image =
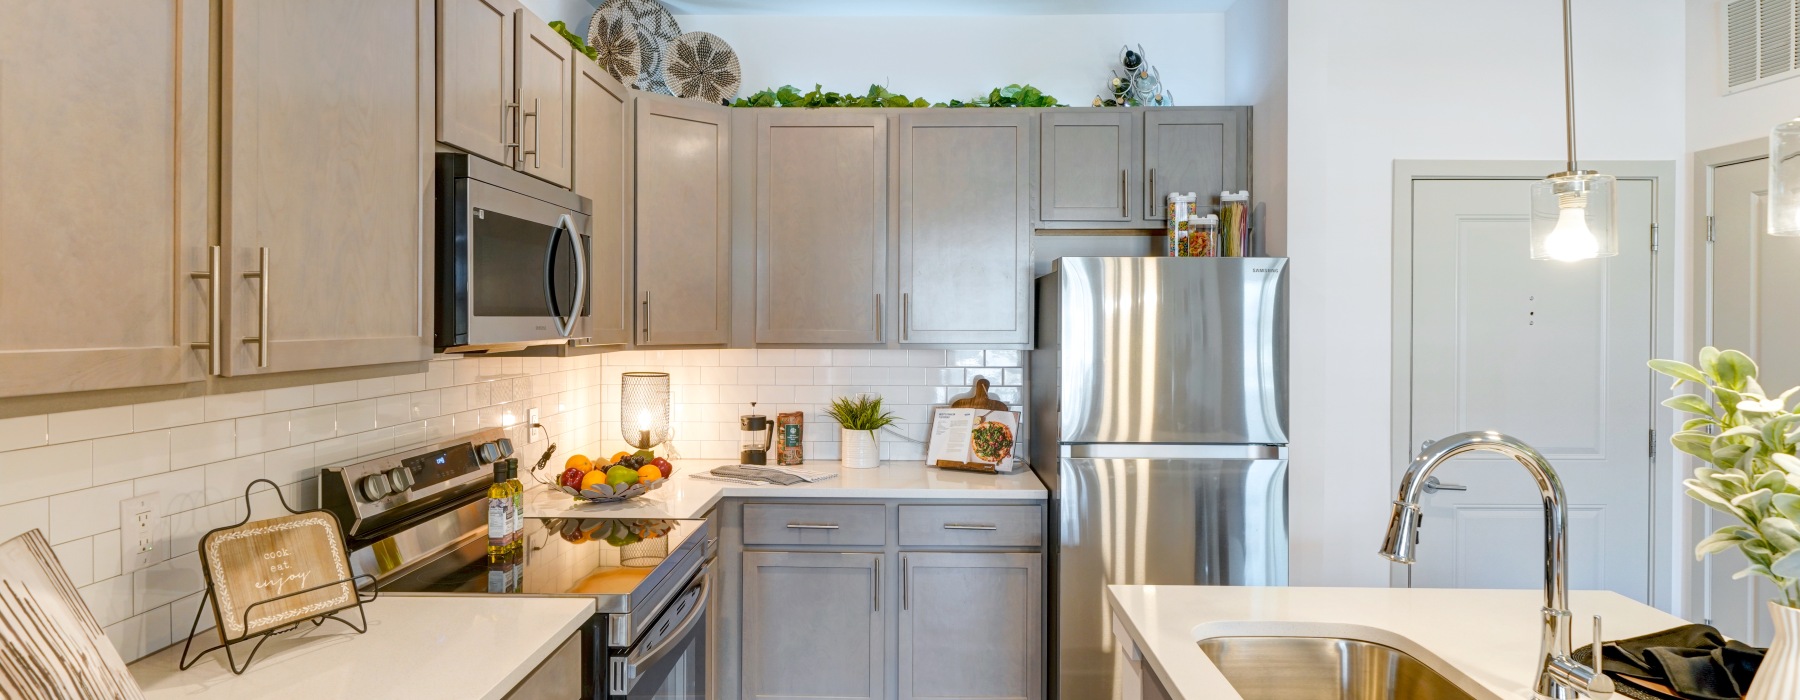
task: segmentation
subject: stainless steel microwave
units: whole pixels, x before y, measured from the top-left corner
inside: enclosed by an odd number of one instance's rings
[[[481,158],[464,154],[440,153],[437,159],[437,238],[435,347],[440,351],[461,352],[507,349],[530,345],[560,344],[586,337],[591,260],[590,226],[591,200]]]

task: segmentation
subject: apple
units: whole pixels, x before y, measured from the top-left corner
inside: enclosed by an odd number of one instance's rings
[[[666,459],[662,457],[657,457],[651,460],[651,465],[656,466],[665,479],[673,474],[673,465]]]
[[[570,467],[563,472],[559,477],[559,482],[562,486],[579,489],[586,472],[577,467]]]

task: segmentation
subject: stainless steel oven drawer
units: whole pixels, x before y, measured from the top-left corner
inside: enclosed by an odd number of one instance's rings
[[[881,546],[886,544],[886,507],[879,504],[842,505],[838,504],[746,504],[743,513],[744,543],[753,546],[820,545],[858,546]]]
[[[1044,517],[1042,505],[900,505],[899,510],[899,545],[1018,547],[1038,547],[1042,545],[1044,534]]]

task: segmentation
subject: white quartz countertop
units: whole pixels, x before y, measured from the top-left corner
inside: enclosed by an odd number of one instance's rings
[[[1502,590],[1145,586],[1109,586],[1109,600],[1118,623],[1176,700],[1212,700],[1241,698],[1196,642],[1219,636],[1304,636],[1349,638],[1378,643],[1407,652],[1478,698],[1529,698],[1542,624],[1542,590]],[[1573,643],[1578,646],[1590,643],[1592,614],[1603,615],[1606,639],[1629,638],[1687,623],[1683,620],[1609,591],[1572,591]]]
[[[801,469],[837,472],[838,478],[792,486],[748,485],[693,478],[716,467],[735,463],[727,460],[682,459],[675,462],[675,474],[667,485],[626,502],[598,504],[578,503],[572,497],[549,489],[537,489],[527,497],[526,516],[536,517],[691,519],[705,516],[722,498],[915,499],[977,499],[1045,501],[1049,495],[1032,470],[1026,469],[1007,474],[987,474],[926,467],[923,462],[888,461],[873,469],[845,469],[836,461],[807,461]]]
[[[223,650],[211,652],[186,671],[179,670],[181,643],[131,664],[133,675],[149,700],[198,699],[318,700],[324,698],[432,698],[436,700],[500,700],[594,615],[593,599],[480,596],[425,597],[382,597],[367,605],[368,631],[360,635],[335,620],[318,627],[302,622],[302,631],[276,636],[266,643],[243,675],[231,674]],[[239,663],[255,642],[238,644]],[[198,651],[206,634],[194,640]]]

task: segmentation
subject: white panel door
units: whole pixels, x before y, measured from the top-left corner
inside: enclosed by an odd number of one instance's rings
[[[1800,345],[1800,328],[1793,321],[1800,308],[1792,292],[1793,270],[1800,269],[1800,238],[1766,236],[1766,200],[1769,172],[1766,159],[1758,159],[1712,169],[1710,200],[1715,240],[1711,247],[1710,343],[1718,347],[1737,349],[1747,353],[1759,363],[1759,381],[1772,395],[1800,383],[1800,355],[1792,349]],[[1703,604],[1698,616],[1731,637],[1758,645],[1768,645],[1773,637],[1765,602],[1775,596],[1774,586],[1761,576],[1735,580],[1731,576],[1749,564],[1736,549],[1708,557],[1701,565]],[[1703,508],[1703,530],[1709,533],[1729,523],[1732,518],[1709,508]]]
[[[1644,363],[1651,357],[1654,193],[1649,181],[1619,182],[1620,256],[1574,263],[1529,260],[1529,180],[1421,180],[1414,183],[1412,386],[1412,445],[1475,429],[1512,434],[1539,449],[1560,473],[1570,503],[1569,550],[1572,588],[1613,590],[1644,602],[1649,599],[1652,378]],[[1466,486],[1466,491],[1441,491],[1423,498],[1425,518],[1410,584],[1417,587],[1534,588],[1543,586],[1543,510],[1537,488],[1524,469],[1507,458],[1479,453],[1458,458],[1435,472],[1444,483]]]

